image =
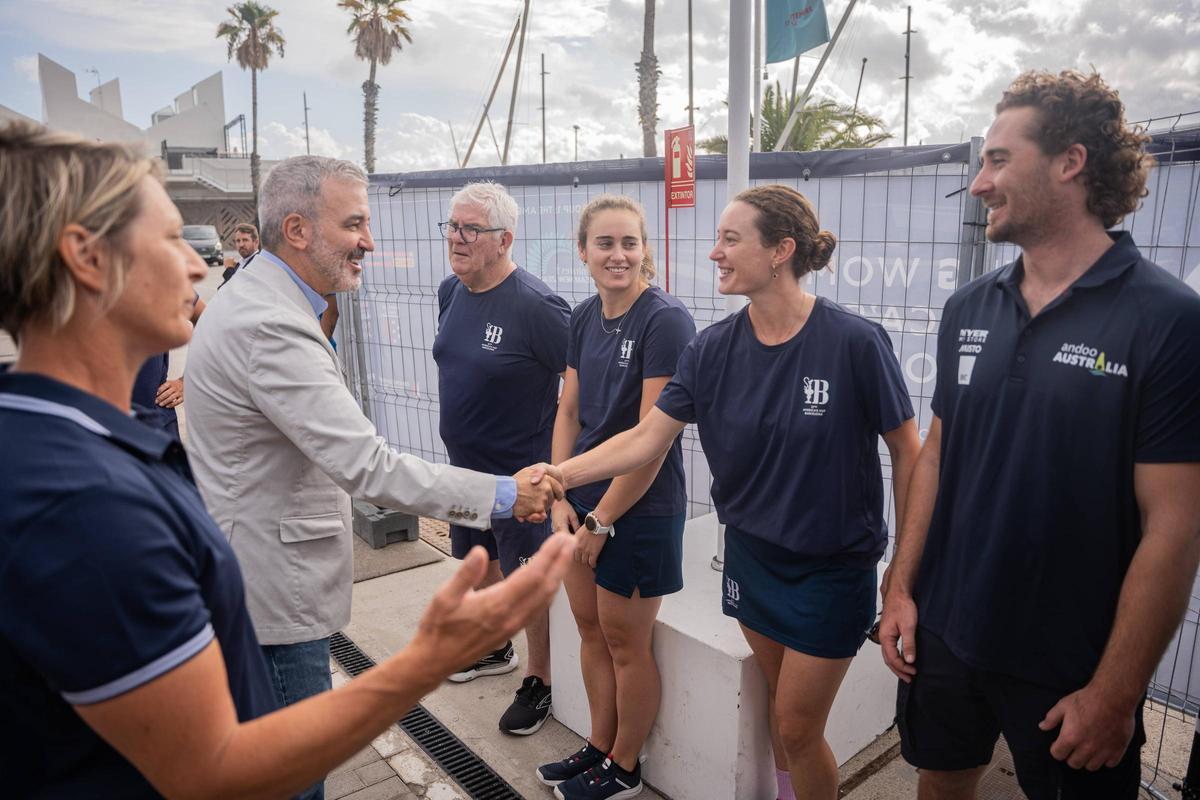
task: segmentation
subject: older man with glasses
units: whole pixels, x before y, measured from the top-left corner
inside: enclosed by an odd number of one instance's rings
[[[541,280],[512,262],[511,253],[519,210],[516,202],[498,183],[470,183],[451,199],[448,221],[438,224],[446,240],[452,273],[439,285],[439,327],[432,351],[439,370],[440,432],[453,466],[506,474],[528,463],[548,460],[557,404],[560,374],[565,371],[570,311],[568,305]],[[534,616],[526,628],[528,655],[524,681],[499,723],[500,731],[516,735],[535,734],[549,716],[551,701],[548,615]],[[450,524],[453,556],[463,558],[475,544],[487,548],[490,558],[487,583],[498,582],[525,562],[548,536],[548,524],[492,519],[489,531],[481,531]],[[451,681],[466,682],[480,676],[505,674],[515,669],[519,659],[510,643],[450,676]]]

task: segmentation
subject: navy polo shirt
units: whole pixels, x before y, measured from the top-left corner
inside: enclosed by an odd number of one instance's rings
[[[484,292],[472,293],[455,275],[444,280],[438,288],[439,310],[438,329],[431,352],[438,367],[440,405],[440,434],[453,465],[504,476],[537,462],[549,460],[560,375],[565,369],[570,307],[538,278],[522,269],[516,269],[498,285]]]
[[[159,797],[134,767],[87,726],[71,708],[112,699],[161,676],[195,656],[215,638],[221,646],[231,694],[241,722],[276,709],[272,686],[243,599],[243,580],[233,552],[202,504],[181,445],[93,396],[40,375],[0,373],[0,437],[6,456],[0,460],[0,720],[0,767],[5,795],[49,797]]]
[[[878,436],[902,426],[914,413],[890,339],[881,326],[819,296],[803,329],[785,343],[767,346],[755,337],[747,307],[706,328],[683,353],[675,375],[656,405],[675,420],[696,423],[713,478],[711,493],[720,521],[808,558],[836,556],[846,564],[874,565],[884,553],[887,537]]]
[[[682,302],[653,285],[642,292],[624,315],[614,320],[603,320],[600,296],[594,295],[578,305],[572,314],[567,363],[577,371],[579,388],[579,418],[581,429],[572,455],[579,455],[639,423],[643,379],[674,375],[679,356],[696,334],[694,321]],[[682,513],[686,507],[686,491],[682,458],[681,437],[677,437],[651,486],[625,514],[635,516],[666,516]],[[594,509],[612,482],[606,479],[572,489],[568,493],[573,503]]]
[[[1129,234],[1114,235],[1114,245],[1069,288],[1032,319],[1019,289],[1024,270],[1020,260],[974,281],[952,296],[945,308],[937,345],[938,377],[931,408],[942,420],[940,474],[937,498],[916,587],[921,622],[969,664],[1070,692],[1091,679],[1109,635],[1123,579],[1142,535],[1134,488],[1135,463],[1200,462],[1200,298],[1189,287],[1142,257]]]

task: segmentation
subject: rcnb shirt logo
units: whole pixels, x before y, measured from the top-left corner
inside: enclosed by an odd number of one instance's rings
[[[827,410],[823,407],[828,404],[830,397],[830,385],[827,380],[804,377],[803,382],[805,397],[805,406],[802,413],[807,416],[823,416]]]
[[[628,339],[624,339],[621,343],[618,359],[618,366],[623,367],[627,367],[632,357],[636,340]]]
[[[501,341],[503,333],[503,328],[486,322],[485,327],[484,339],[482,344],[482,348],[493,352]]]

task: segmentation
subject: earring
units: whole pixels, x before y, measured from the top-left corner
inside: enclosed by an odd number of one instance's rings
[[[778,263],[772,263],[772,278],[777,280],[778,276],[777,267],[778,269]]]

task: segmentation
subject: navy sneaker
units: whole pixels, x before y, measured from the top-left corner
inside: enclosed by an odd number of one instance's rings
[[[510,640],[502,647],[491,653],[486,655],[474,664],[448,676],[449,681],[459,683],[465,683],[481,676],[505,674],[514,670],[518,665],[518,659]]]
[[[601,763],[569,780],[562,782],[553,791],[558,800],[624,800],[635,797],[641,792],[643,787],[640,777],[640,761],[636,764],[633,772],[627,772],[614,762],[610,757],[606,757]]]
[[[596,748],[589,742],[585,742],[585,746],[575,753],[560,761],[542,765],[536,771],[538,779],[547,786],[557,786],[561,783],[577,776],[602,762],[606,756],[604,752]]]
[[[499,728],[502,732],[513,735],[532,735],[540,729],[550,715],[552,700],[551,688],[536,676],[527,676],[523,681],[521,686],[516,692],[514,700],[499,721]]]

